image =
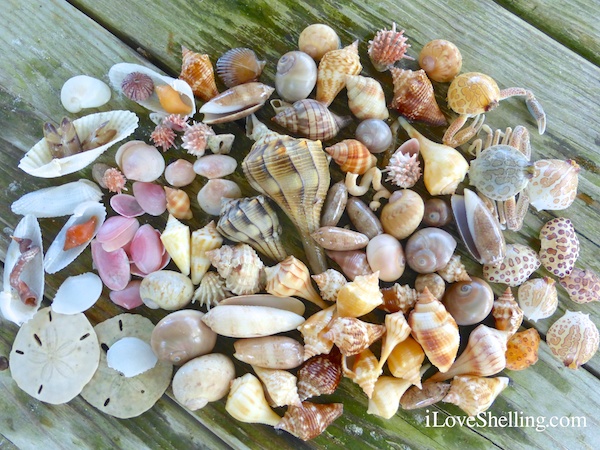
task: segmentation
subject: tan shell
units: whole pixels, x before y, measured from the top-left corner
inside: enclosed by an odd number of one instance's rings
[[[443,304],[453,316],[459,326],[466,326],[478,324],[488,317],[493,307],[494,297],[493,291],[489,284],[484,280],[478,277],[474,277],[467,281],[460,281],[450,284],[442,300]]]
[[[226,288],[237,295],[252,294],[259,292],[263,284],[263,269],[264,265],[254,250],[248,244],[238,244],[235,246],[226,245],[216,249],[207,251],[206,255],[222,277],[226,280]]]
[[[448,392],[450,388],[450,384],[441,382],[425,382],[420,389],[419,386],[413,386],[407,390],[400,400],[401,407],[405,410],[409,410],[421,408],[429,406],[442,400]]]
[[[446,290],[446,284],[444,280],[441,276],[436,273],[430,273],[426,274],[420,274],[416,276],[415,283],[415,288],[417,292],[421,292],[427,287],[432,295],[434,295],[438,300],[442,300],[443,297]]]
[[[235,353],[233,355],[236,359],[254,366],[272,369],[292,369],[299,366],[304,360],[304,350],[302,344],[292,338],[285,336],[264,336],[237,340],[234,344]]]
[[[230,415],[241,422],[250,423],[260,423],[273,426],[277,425],[281,418],[271,409],[266,400],[262,386],[259,380],[252,373],[248,373],[243,376],[233,380],[228,397],[226,402],[225,409]]]
[[[344,375],[360,386],[370,400],[372,396],[376,382],[382,372],[379,368],[377,359],[370,349],[367,348],[357,355],[350,358],[352,365],[352,370],[348,369],[347,365],[348,361],[344,356],[343,361],[343,369]]]
[[[396,32],[396,24],[394,21],[391,30],[383,29],[377,32],[373,40],[369,40],[368,55],[377,71],[382,72],[390,68],[396,62],[403,58],[410,59],[414,59],[404,54],[410,45],[406,44],[407,38],[403,35],[404,31]]]
[[[462,264],[460,255],[454,254],[450,259],[447,265],[443,268],[436,272],[448,283],[453,283],[459,281],[470,281],[471,279],[465,268],[464,264]]]
[[[455,404],[458,406],[470,416],[475,416],[487,410],[491,405],[495,399],[508,385],[509,380],[507,377],[485,378],[474,376],[458,376],[453,379],[449,392],[441,401]]]
[[[370,312],[383,302],[381,293],[379,289],[379,283],[378,272],[368,275],[359,275],[351,282],[346,284],[339,290],[336,303],[337,307],[337,314],[341,317],[360,317]]]
[[[408,285],[402,285],[396,283],[390,287],[381,289],[383,300],[383,304],[377,307],[391,313],[401,311],[406,315],[413,307],[417,300],[418,292]]]
[[[318,67],[317,83],[316,100],[328,106],[329,106],[337,95],[343,88],[346,82],[346,75],[358,75],[362,69],[358,52],[358,40],[347,46],[338,50],[332,50],[326,53],[322,58]]]
[[[315,356],[309,359],[302,365],[297,374],[298,380],[297,384],[299,397],[303,401],[308,398],[319,396],[325,394],[332,394],[337,389],[342,377],[341,354],[338,349],[334,347],[329,354]]]
[[[365,173],[367,170],[376,165],[377,161],[376,157],[370,152],[366,146],[359,141],[354,139],[346,139],[332,146],[325,148],[325,150],[340,167],[343,172],[349,172],[361,175]]]
[[[348,105],[351,111],[360,120],[373,119],[388,120],[389,115],[382,86],[378,81],[372,78],[355,75],[348,75],[346,78],[346,84],[348,99]]]
[[[431,273],[445,267],[454,253],[458,242],[446,231],[440,228],[434,227],[427,227],[420,229],[411,235],[405,246],[406,259],[409,266],[418,273]]]
[[[333,317],[336,308],[335,304],[318,312],[310,317],[301,325],[297,328],[303,336],[305,347],[305,360],[313,356],[325,353],[329,353],[333,346],[333,341],[324,336]]]
[[[161,308],[169,311],[181,309],[191,302],[194,290],[190,279],[179,272],[168,270],[160,270],[151,273],[144,278],[140,284],[139,293],[141,298],[146,306],[153,309]]]
[[[483,267],[483,276],[487,281],[495,283],[503,283],[509,286],[514,287],[518,286],[528,279],[531,274],[540,267],[541,262],[536,252],[528,246],[520,244],[506,244],[506,254],[502,262],[496,265],[491,265],[485,264]]]
[[[299,438],[305,441],[315,438],[319,435],[336,419],[342,415],[343,411],[343,403],[325,404],[315,404],[308,402],[302,402],[302,406],[289,406],[284,416],[279,423],[275,425],[275,429],[282,429]]]
[[[161,234],[160,239],[171,258],[183,275],[189,275],[191,270],[191,240],[190,229],[171,214],[170,214],[165,228]]]
[[[541,229],[539,238],[541,242],[541,246],[539,254],[541,262],[547,270],[557,277],[561,278],[570,274],[579,256],[579,250],[580,244],[573,225],[569,218],[559,217],[547,222]]]
[[[409,325],[402,312],[398,312],[385,315],[385,324],[386,332],[383,341],[379,363],[379,368],[381,369],[387,360],[391,352],[397,345],[409,337],[411,330]]]
[[[358,276],[363,276],[372,274],[372,270],[369,266],[365,250],[336,251],[332,250],[326,250],[326,255],[338,264],[345,276],[352,280],[353,280]]]
[[[262,367],[252,366],[259,379],[261,380],[264,386],[272,405],[276,407],[288,405],[300,405],[301,401],[298,395],[297,385],[297,378],[289,372],[279,369],[271,369]]]
[[[203,122],[209,125],[230,122],[250,115],[261,108],[274,91],[274,88],[258,82],[251,82],[235,86],[214,97],[200,108],[199,112],[204,114]]]
[[[335,30],[327,25],[318,23],[316,24],[312,24],[303,29],[298,38],[298,46],[299,50],[309,54],[314,60],[319,61],[327,51],[338,49],[340,46],[340,39]]]
[[[493,305],[492,314],[495,320],[495,325],[498,330],[505,331],[510,335],[515,334],[521,325],[524,314],[515,299],[509,286],[505,291],[495,300]]]
[[[393,376],[407,380],[416,386],[421,387],[421,369],[425,358],[425,354],[419,343],[409,336],[394,347],[387,360],[388,367]]]
[[[225,284],[225,280],[216,272],[207,272],[202,278],[198,287],[195,291],[192,299],[192,303],[198,302],[200,307],[206,306],[209,311],[211,307],[218,305],[220,301],[231,296],[231,292],[226,289]]]
[[[553,354],[568,368],[575,369],[589,361],[594,355],[598,349],[600,337],[597,327],[589,318],[589,314],[584,314],[580,312],[574,312],[567,310],[564,315],[551,325],[546,335],[546,342]]]
[[[374,385],[374,390],[370,399],[369,398],[367,413],[375,415],[387,419],[389,419],[395,415],[400,405],[400,399],[406,391],[411,385],[410,381],[389,376],[380,376]]]
[[[518,288],[518,302],[526,318],[535,322],[540,319],[548,318],[555,312],[558,306],[558,296],[554,280],[548,277],[538,278],[527,280]]]
[[[191,235],[191,259],[190,264],[191,274],[191,278],[194,285],[198,285],[210,266],[211,262],[206,255],[206,252],[220,247],[223,242],[222,236],[217,232],[215,222],[211,221],[203,228],[193,231]]]
[[[415,231],[421,222],[424,212],[424,203],[422,197],[414,191],[409,189],[404,189],[393,192],[388,202],[381,210],[380,218],[384,231],[400,240],[407,238]]]
[[[218,59],[216,65],[216,69],[217,73],[227,87],[230,88],[245,83],[257,80],[261,74],[266,62],[258,59],[254,51],[248,48],[235,48],[229,50]]]
[[[358,354],[368,347],[374,342],[383,336],[386,330],[384,325],[380,325],[364,322],[353,317],[337,317],[332,322],[324,336],[327,339],[331,339],[345,357]]]
[[[441,39],[437,39],[429,42],[422,48],[418,59],[420,67],[425,70],[430,79],[437,82],[450,82],[455,76],[459,74],[462,67],[462,56],[457,46],[451,42]]]
[[[577,303],[587,303],[593,301],[600,301],[600,279],[596,273],[589,269],[583,270],[575,267],[569,275],[560,279],[559,282],[567,292],[571,300]]]
[[[339,290],[348,282],[344,276],[344,275],[334,269],[327,269],[325,272],[311,276],[316,283],[320,291],[323,300],[336,302]]]
[[[523,370],[536,363],[538,359],[538,352],[541,339],[535,327],[530,329],[517,333],[510,337],[507,343],[506,360],[506,368],[512,370]]]
[[[432,84],[424,70],[413,71],[396,68],[391,68],[390,71],[392,75],[394,88],[394,97],[390,106],[398,110],[403,116],[412,121],[421,121],[434,126],[441,126],[447,123],[446,119],[436,102]]]
[[[533,162],[536,170],[534,176],[530,180],[525,190],[530,199],[530,204],[538,210],[562,210],[567,208],[572,204],[576,197],[578,185],[578,174],[580,170],[579,164],[572,160],[544,159]]]
[[[179,78],[187,82],[190,86],[195,96],[199,97],[204,101],[208,101],[219,94],[215,82],[213,67],[208,55],[196,53],[182,46],[182,66]]]
[[[166,194],[167,206],[167,210],[174,218],[185,220],[190,220],[193,216],[191,209],[189,196],[186,192],[180,189],[175,189],[165,186],[164,189]]]

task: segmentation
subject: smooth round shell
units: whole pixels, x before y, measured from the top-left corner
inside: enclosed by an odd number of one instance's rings
[[[165,169],[165,163],[162,154],[153,146],[147,144],[142,141],[129,141],[121,146],[117,151],[115,158],[116,162],[126,178],[137,181],[148,182],[154,181],[162,175]]]
[[[438,198],[432,198],[425,201],[424,208],[423,223],[428,226],[437,227],[441,227],[448,224],[452,220],[453,216],[450,205],[445,200]]]
[[[61,103],[66,110],[71,113],[76,113],[85,108],[95,108],[103,105],[109,101],[111,97],[111,91],[108,85],[100,80],[86,75],[78,75],[67,80],[63,85],[61,89]]]
[[[429,227],[420,230],[413,234],[407,242],[405,248],[406,257],[408,265],[414,270],[419,273],[429,273],[437,271],[446,266],[453,254],[457,244],[454,238],[447,232],[438,228]]]
[[[178,272],[167,270],[160,270],[150,274],[143,279],[140,288],[140,295],[144,303],[148,306],[155,309],[160,308],[168,310],[172,310],[181,309],[191,301],[194,292],[193,285],[190,279]]]
[[[340,48],[341,42],[336,32],[330,26],[323,24],[312,24],[304,29],[299,36],[298,44],[299,50],[311,56],[314,60],[319,61],[326,52]]]
[[[485,319],[492,310],[494,299],[493,291],[487,282],[477,277],[472,277],[471,281],[461,281],[450,284],[446,291],[442,301],[447,310],[454,318],[458,325],[464,326],[477,324]]]
[[[447,96],[448,100],[448,106],[454,111],[459,114],[471,115],[471,116],[484,113],[496,107],[500,99],[500,90],[496,82],[490,76],[477,72],[467,72],[459,75],[455,77],[449,87]]]
[[[584,314],[580,312],[574,312],[567,310],[564,315],[553,324],[548,330],[546,337],[546,342],[555,356],[567,367],[575,369],[590,360],[596,352],[598,348],[600,338],[598,330],[594,323],[590,319],[588,314]]]
[[[355,134],[356,139],[363,143],[369,150],[371,152],[375,154],[381,153],[388,149],[391,146],[393,139],[392,133],[390,127],[383,120],[377,119],[365,119],[357,126]]]
[[[210,179],[198,193],[197,198],[199,206],[208,214],[216,216],[220,215],[221,205],[221,200],[224,198],[240,198],[242,195],[241,190],[235,181],[220,179]]]
[[[237,161],[230,156],[218,154],[203,156],[193,163],[193,171],[199,175],[211,179],[215,179],[224,177],[233,173],[237,166]]]
[[[166,180],[171,186],[180,187],[186,186],[192,183],[196,175],[191,162],[183,159],[178,159],[166,167],[164,174]]]
[[[391,282],[396,280],[401,277],[404,272],[406,263],[403,249],[398,239],[389,234],[379,234],[371,239],[368,244],[366,250],[367,260],[369,265],[374,272],[379,272],[379,279],[383,281]]]
[[[402,189],[394,192],[389,199],[389,201],[383,208],[381,212],[380,218],[383,229],[386,233],[390,234],[399,240],[406,238],[412,234],[420,224],[423,217],[424,209],[424,202],[420,195],[414,191],[407,189]]]
[[[280,97],[286,101],[292,103],[299,100],[307,98],[315,87],[317,78],[317,67],[313,58],[309,55],[301,51],[292,51],[283,55],[279,60],[277,66],[277,72],[275,78],[275,88]]]
[[[450,82],[455,76],[459,74],[462,67],[462,56],[457,46],[451,42],[441,39],[436,39],[425,44],[420,53],[418,59],[419,65],[427,74],[432,81],[441,82]]]
[[[528,246],[520,244],[506,244],[506,255],[500,263],[494,265],[484,264],[483,269],[483,276],[487,281],[497,283],[504,283],[512,287],[518,286],[528,279],[530,275],[540,267],[541,263],[536,252]]]

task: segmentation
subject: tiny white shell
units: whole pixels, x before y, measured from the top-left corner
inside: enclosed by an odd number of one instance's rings
[[[82,178],[81,180],[64,184],[59,186],[54,186],[37,190],[26,194],[12,204],[11,209],[13,213],[22,215],[31,214],[38,218],[57,217],[72,214],[77,206],[82,203],[88,201],[92,201],[99,202],[103,194],[99,187],[93,182]]]
[[[151,347],[147,342],[135,337],[124,337],[111,345],[107,352],[106,359],[108,367],[118,371],[128,378],[141,374],[153,368],[157,364],[158,360]]]
[[[66,110],[71,113],[76,113],[85,108],[93,108],[101,106],[107,103],[111,97],[111,91],[108,85],[99,79],[85,75],[78,75],[67,80],[63,85],[61,91],[61,103]]]
[[[93,306],[100,297],[103,286],[102,281],[99,276],[92,272],[88,272],[75,276],[70,276],[63,282],[57,291],[51,306],[52,311],[63,314],[76,314],[81,313]]]
[[[72,121],[80,140],[84,140],[102,124],[107,121],[106,129],[115,129],[117,132],[113,139],[107,143],[99,147],[62,158],[53,158],[45,138],[42,139],[28,151],[20,161],[18,167],[30,175],[45,178],[53,178],[79,171],[90,164],[98,157],[116,143],[124,139],[133,133],[138,126],[139,118],[133,112],[121,110],[91,114]]]

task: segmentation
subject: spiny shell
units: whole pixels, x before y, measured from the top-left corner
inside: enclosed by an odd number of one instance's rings
[[[390,376],[380,376],[375,383],[374,389],[371,398],[369,399],[367,413],[375,415],[387,419],[389,419],[395,415],[400,405],[400,400],[402,396],[411,385],[410,381]]]
[[[388,202],[382,209],[380,216],[381,224],[385,233],[389,234],[400,240],[404,239],[412,235],[419,225],[422,219],[424,210],[424,203],[422,197],[414,191],[409,189],[404,189],[393,192]]]
[[[418,273],[429,273],[434,272],[446,266],[454,253],[457,244],[455,239],[447,232],[439,228],[431,227],[423,228],[412,234],[405,246],[406,259],[409,266]]]
[[[422,347],[430,361],[434,365],[442,372],[448,371],[455,359],[458,351],[459,343],[460,339],[457,325],[454,319],[447,311],[441,302],[434,297],[427,288],[423,292],[419,293],[418,300],[414,308],[410,313],[408,321],[412,331],[412,335],[415,339]]]
[[[540,341],[541,340],[539,334],[535,328],[530,328],[530,329],[517,333],[510,337],[507,343],[506,360],[506,368],[510,370],[523,370],[536,363],[538,359],[538,352]]]
[[[209,311],[211,307],[218,305],[220,301],[233,295],[225,288],[225,280],[219,276],[217,272],[207,272],[202,277],[198,287],[195,291],[192,300],[193,303],[198,302],[200,308],[201,307],[206,306]]]
[[[555,312],[558,306],[558,297],[554,279],[547,277],[542,278],[537,278],[526,281],[518,287],[518,302],[526,318],[537,323],[537,320],[549,317]]]
[[[248,48],[235,48],[228,51],[217,60],[216,66],[216,70],[219,76],[228,88],[238,85],[257,80],[261,73],[267,61],[259,61],[254,51]]]
[[[207,225],[200,229],[193,231],[191,235],[191,247],[190,264],[191,278],[194,285],[199,284],[203,276],[207,271],[211,264],[210,259],[206,256],[206,252],[220,247],[223,242],[223,238],[217,231],[214,221],[210,221]]]
[[[436,126],[445,125],[447,122],[436,101],[432,85],[424,70],[415,71],[396,68],[391,68],[390,71],[393,77],[394,93],[394,97],[390,106],[398,110],[403,116],[412,121],[421,121]]]
[[[305,360],[315,355],[329,353],[333,346],[333,341],[325,336],[336,309],[335,305],[317,312],[310,317],[296,329],[301,332],[304,339],[305,351]]]
[[[177,219],[190,220],[193,216],[191,209],[190,200],[188,194],[184,191],[180,189],[175,189],[165,186],[164,188],[166,193],[167,209],[170,214]]]
[[[471,278],[467,272],[465,266],[462,264],[460,255],[454,254],[450,259],[447,265],[441,269],[436,272],[448,283],[453,283],[459,281],[470,281]]]
[[[271,369],[292,369],[299,366],[304,360],[304,350],[302,344],[292,338],[285,336],[264,336],[237,340],[234,344],[235,352],[233,356],[240,361],[259,367]]]
[[[385,332],[385,326],[364,322],[353,317],[336,317],[328,327],[328,331],[324,334],[324,338],[332,340],[344,356],[349,356],[357,354],[361,352],[381,337]]]
[[[455,404],[458,406],[470,416],[476,416],[489,408],[495,399],[508,385],[509,380],[507,377],[485,378],[474,376],[458,376],[453,379],[449,392],[441,401]]]
[[[345,228],[333,226],[322,226],[310,235],[325,249],[343,251],[360,249],[366,247],[369,242],[369,238],[365,235],[361,233]]]
[[[596,326],[590,319],[588,314],[584,314],[580,312],[574,312],[567,310],[564,315],[551,325],[546,335],[546,342],[553,354],[568,368],[575,369],[589,361],[594,355],[598,348],[600,338],[598,330]]]
[[[203,122],[210,125],[229,122],[249,116],[256,111],[261,108],[274,91],[274,88],[258,82],[251,82],[235,86],[214,97],[200,108],[199,112],[204,114]]]
[[[213,250],[206,251],[205,254],[219,273],[226,281],[226,288],[237,295],[252,294],[260,291],[262,285],[263,269],[264,265],[254,250],[248,244],[238,244],[235,246],[225,245]]]
[[[199,123],[194,121],[192,125],[190,125],[186,128],[182,137],[182,148],[186,149],[188,153],[199,158],[203,156],[209,143],[209,139],[215,136],[213,129],[208,125],[202,122]]]
[[[512,335],[517,332],[522,323],[524,314],[518,304],[515,300],[510,287],[507,287],[505,291],[494,302],[492,312],[495,321],[495,325],[498,330],[505,331],[510,335]]]
[[[265,268],[266,282],[266,291],[271,294],[280,297],[297,296],[307,300],[323,308],[329,307],[321,298],[312,285],[309,271],[305,264],[300,260],[291,255],[286,258],[275,266]]]
[[[275,429],[282,429],[299,438],[305,441],[312,439],[318,436],[336,419],[342,415],[343,411],[343,403],[325,404],[315,404],[308,402],[302,402],[302,406],[298,406],[290,405],[284,416],[279,423],[275,425]]]
[[[317,355],[309,359],[302,365],[297,374],[298,378],[298,395],[303,402],[307,398],[334,393],[340,382],[342,377],[341,354],[335,346],[328,354]]]
[[[538,210],[562,210],[567,208],[572,204],[576,197],[578,185],[578,173],[581,171],[579,165],[573,160],[543,159],[534,162],[536,172],[526,187],[526,191],[530,199],[530,204]]]
[[[322,103],[328,107],[345,85],[346,79],[346,75],[358,75],[362,69],[358,52],[358,40],[347,46],[338,50],[332,50],[326,53],[322,58],[318,66],[317,85],[316,100]]]
[[[297,384],[297,378],[287,371],[279,369],[270,369],[262,367],[253,366],[253,369],[263,384],[268,395],[271,404],[276,407],[288,405],[300,405],[301,401],[298,395]]]
[[[311,276],[316,283],[320,291],[323,300],[336,302],[339,289],[348,282],[344,276],[344,275],[334,269],[327,269],[325,272]]]
[[[561,285],[567,292],[571,300],[577,303],[587,303],[593,301],[600,301],[600,279],[596,273],[589,269],[583,270],[575,267],[568,276],[561,278],[559,281]]]
[[[217,229],[223,236],[232,241],[246,243],[250,245],[259,252],[276,261],[281,261],[286,258],[287,254],[281,242],[282,229],[276,212],[270,200],[261,195],[254,197],[228,200],[222,202],[221,211],[221,216],[218,222]]]
[[[190,85],[195,96],[199,97],[204,101],[208,101],[219,94],[215,82],[213,67],[208,55],[196,53],[182,46],[182,63],[181,72],[179,77]]]
[[[419,149],[420,145],[417,139],[411,138],[398,148],[391,157],[387,166],[388,176],[386,180],[402,188],[409,188],[414,186],[421,176],[421,171],[420,162],[418,158]]]
[[[390,313],[401,311],[406,314],[413,308],[417,300],[418,292],[407,284],[405,285],[401,285],[396,283],[390,287],[381,289],[383,300],[383,304],[378,307]]]
[[[403,58],[410,59],[414,59],[404,54],[410,45],[406,44],[407,38],[403,35],[404,31],[396,32],[396,24],[394,21],[391,30],[383,29],[377,32],[373,40],[369,40],[368,55],[375,68],[380,72],[387,70],[396,62]]]
[[[277,72],[275,78],[275,85],[277,92],[284,101],[293,102],[307,98],[315,87],[317,78],[317,67],[312,57],[306,53],[299,51],[290,51],[282,56],[277,63]]]
[[[353,139],[347,139],[324,149],[340,167],[343,172],[348,172],[363,175],[367,170],[376,165],[377,159],[360,141]]]
[[[420,67],[425,70],[430,79],[437,82],[450,82],[455,76],[459,74],[462,67],[462,56],[456,45],[446,40],[441,39],[437,39],[427,43],[422,49],[418,59]]]
[[[439,382],[427,382],[422,384],[422,388],[415,386],[410,387],[404,394],[400,400],[400,406],[405,410],[411,410],[426,407],[438,402],[445,396],[450,388],[450,384]]]
[[[421,274],[417,275],[414,285],[416,291],[421,292],[427,287],[432,295],[434,295],[438,300],[442,300],[442,298],[446,290],[446,284],[444,280],[441,276],[436,273],[429,273],[427,274]]]
[[[370,312],[383,302],[381,293],[379,289],[379,281],[377,272],[369,275],[359,275],[351,282],[344,285],[338,292],[336,306],[337,304],[337,314],[341,317],[360,317]]]
[[[474,277],[466,281],[461,281],[453,283],[448,287],[443,299],[443,303],[456,320],[457,324],[463,326],[476,324],[484,320],[489,314],[492,309],[494,300],[494,294],[488,283],[482,279]]]
[[[370,400],[374,390],[376,381],[382,372],[379,368],[377,359],[373,353],[368,347],[357,355],[350,357],[350,361],[352,362],[352,370],[348,369],[346,356],[343,360],[343,369],[344,375],[360,386]]]
[[[561,278],[570,274],[579,255],[579,241],[572,223],[569,219],[562,217],[558,217],[547,222],[541,229],[540,234],[541,247],[539,253],[541,262],[547,270],[557,277]]]
[[[298,46],[299,50],[308,54],[316,61],[320,61],[324,54],[331,50],[339,49],[340,45],[340,40],[334,29],[327,25],[318,23],[316,24],[312,24],[303,29],[298,38]]]
[[[416,340],[409,336],[404,340],[396,345],[390,354],[387,360],[387,364],[390,371],[393,376],[407,380],[417,386],[421,387],[421,370],[425,356],[423,349]]]
[[[506,244],[506,254],[503,260],[497,265],[491,265],[485,264],[483,267],[483,276],[487,281],[497,283],[503,283],[513,287],[521,285],[536,270],[540,267],[541,263],[536,252],[528,246],[520,244]]]
[[[241,422],[250,423],[260,423],[275,426],[279,423],[280,418],[270,407],[265,397],[261,383],[252,373],[247,373],[241,377],[237,378],[232,381],[230,389],[225,406],[225,410],[233,417]]]
[[[355,75],[348,75],[346,78],[346,84],[348,99],[348,105],[352,113],[359,119],[377,119],[384,120],[388,119],[389,115],[382,86],[378,81],[372,78]]]

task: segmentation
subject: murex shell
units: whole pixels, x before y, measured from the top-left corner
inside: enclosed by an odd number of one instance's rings
[[[368,52],[369,57],[377,71],[382,72],[390,68],[396,62],[403,58],[410,59],[414,59],[404,54],[410,45],[406,43],[407,39],[404,35],[404,30],[400,31],[396,31],[396,24],[394,21],[391,30],[383,29],[378,31],[372,40],[369,41]]]

